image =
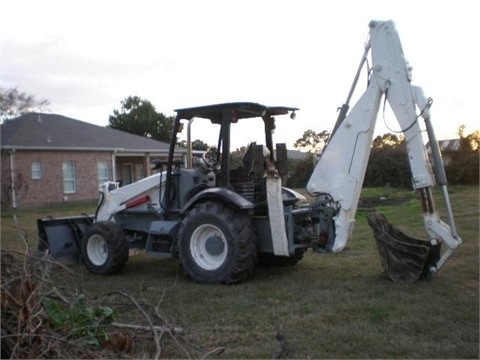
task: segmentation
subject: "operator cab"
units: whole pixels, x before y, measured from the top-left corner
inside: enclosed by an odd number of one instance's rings
[[[187,162],[185,172],[189,169],[195,169],[202,173],[202,177],[200,189],[205,186],[231,189],[235,191],[244,188],[246,178],[263,178],[266,170],[282,177],[287,175],[286,144],[277,144],[275,149],[272,135],[275,128],[275,116],[288,115],[293,119],[298,109],[293,107],[270,107],[256,103],[246,102],[235,102],[180,109],[175,110],[177,114],[174,125],[167,166],[167,174],[173,174],[173,154],[177,141],[177,137],[187,122]],[[263,121],[264,145],[259,145],[255,142],[249,144],[241,166],[233,170],[230,163],[231,139],[232,124],[236,124],[241,120],[259,118]],[[206,119],[212,124],[218,125],[218,137],[216,154],[206,153],[200,156],[193,156],[190,135],[190,128],[195,118]],[[172,175],[166,178],[165,198],[170,199],[175,188],[175,181]],[[246,198],[250,201],[254,199],[250,197]]]

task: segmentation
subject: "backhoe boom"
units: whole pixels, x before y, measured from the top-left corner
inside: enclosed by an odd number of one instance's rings
[[[412,187],[419,191],[423,206],[425,226],[432,246],[438,243],[445,243],[448,248],[429,271],[436,272],[461,241],[455,229],[443,165],[430,121],[430,112],[431,100],[425,97],[421,88],[411,85],[411,69],[404,56],[400,40],[392,21],[371,21],[370,26],[370,34],[361,63],[362,67],[369,52],[372,60],[368,87],[349,113],[344,119],[340,118],[322,155],[307,184],[307,190],[311,195],[328,194],[340,205],[340,210],[335,220],[335,241],[331,250],[337,252],[343,250],[351,237],[357,207],[371,149],[376,120],[383,96],[388,101],[403,132],[407,146],[408,157],[412,173]],[[437,181],[442,187],[448,213],[448,224],[441,221],[435,208],[435,204],[431,189],[436,183],[423,141],[418,117],[425,119],[429,140],[435,153],[433,160],[437,173]],[[354,88],[358,78],[359,70],[354,81]],[[353,90],[351,89],[346,106]],[[418,107],[420,115],[416,114]]]

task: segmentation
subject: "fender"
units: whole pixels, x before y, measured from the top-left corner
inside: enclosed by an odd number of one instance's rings
[[[224,188],[208,188],[201,191],[190,199],[182,209],[180,213],[183,214],[192,208],[194,205],[200,201],[209,200],[214,200],[223,202],[231,205],[235,208],[241,210],[249,210],[254,208],[253,203],[236,193],[228,189]]]

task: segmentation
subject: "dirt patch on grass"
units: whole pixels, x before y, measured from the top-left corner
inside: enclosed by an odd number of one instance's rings
[[[401,205],[412,199],[411,197],[392,198],[382,197],[372,197],[370,198],[360,198],[358,205],[358,209],[372,209],[376,208],[380,206],[396,206]]]

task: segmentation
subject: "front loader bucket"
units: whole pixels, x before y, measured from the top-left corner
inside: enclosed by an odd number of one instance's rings
[[[433,246],[430,242],[410,237],[388,222],[384,215],[373,212],[366,215],[368,222],[373,231],[376,241],[381,261],[385,274],[392,280],[397,282],[412,283],[420,279],[429,279],[432,275],[430,268],[435,267],[440,255],[440,244]]]
[[[89,215],[84,215],[80,216],[37,219],[37,226],[39,243],[37,249],[41,252],[49,251],[51,257],[56,260],[62,260],[71,263],[78,263],[80,260],[80,242],[83,234],[93,221],[93,216]]]

